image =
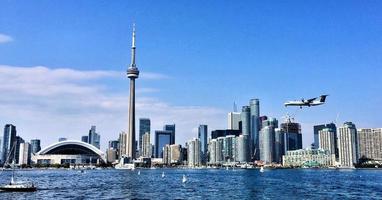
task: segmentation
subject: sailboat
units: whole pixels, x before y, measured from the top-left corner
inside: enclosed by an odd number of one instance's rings
[[[186,175],[183,175],[182,179],[182,183],[186,183],[187,182],[187,178]]]
[[[3,185],[0,186],[0,191],[7,192],[33,192],[37,190],[36,186],[31,182],[27,182],[15,181],[15,154],[14,152],[13,157],[14,155],[11,167],[12,169],[12,174],[10,183]],[[12,147],[8,157],[3,165],[6,166],[10,157],[11,153],[14,149],[16,145],[16,143],[14,143],[13,147]]]
[[[264,168],[262,166],[260,169],[261,174],[262,173],[264,172]]]
[[[163,171],[161,177],[164,178],[165,177],[165,173]]]
[[[141,173],[139,169],[138,174],[139,176]]]

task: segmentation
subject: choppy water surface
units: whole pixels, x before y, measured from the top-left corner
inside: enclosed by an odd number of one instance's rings
[[[382,170],[324,170],[302,169],[267,170],[263,174],[257,170],[219,170],[215,169],[207,170],[159,169],[153,170],[145,169],[138,175],[138,170],[133,171],[127,170],[86,170],[84,174],[74,170],[41,170],[17,171],[18,180],[33,180],[38,185],[39,191],[32,193],[0,193],[0,199],[382,199]],[[0,173],[0,183],[6,183],[10,178],[10,170]],[[182,184],[182,174],[188,175],[188,182]],[[160,177],[164,170],[165,178]]]

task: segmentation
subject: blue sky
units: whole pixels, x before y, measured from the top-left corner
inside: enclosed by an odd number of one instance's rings
[[[378,1],[243,1],[239,2],[203,1],[9,1],[2,0],[0,6],[0,71],[18,78],[17,83],[2,77],[3,83],[0,89],[3,94],[10,91],[10,96],[1,100],[0,124],[13,123],[17,125],[20,135],[27,139],[34,138],[44,138],[43,144],[47,145],[62,136],[77,139],[93,124],[98,125],[104,148],[108,139],[117,138],[118,132],[127,128],[127,96],[128,82],[123,75],[130,61],[131,31],[133,21],[137,27],[137,64],[143,75],[137,82],[137,117],[150,117],[154,123],[153,129],[160,129],[164,123],[177,123],[177,144],[196,136],[196,129],[199,123],[207,123],[212,128],[226,128],[226,113],[232,110],[233,100],[240,106],[247,104],[250,98],[260,98],[261,114],[279,118],[290,112],[303,126],[304,146],[308,146],[312,139],[312,124],[335,121],[338,115],[338,123],[351,120],[359,127],[381,127],[382,86],[380,82],[382,69],[382,2]],[[283,103],[288,100],[314,97],[324,93],[329,95],[327,105],[306,109],[284,108]]]

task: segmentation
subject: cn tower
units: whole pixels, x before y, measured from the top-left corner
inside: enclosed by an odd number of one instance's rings
[[[127,156],[131,158],[132,161],[136,158],[135,129],[135,79],[137,79],[139,75],[139,71],[137,67],[136,68],[135,57],[136,53],[135,38],[135,24],[133,24],[132,42],[131,55],[131,64],[128,69],[127,72],[127,76],[130,80],[130,87],[129,108],[129,118],[128,141],[127,139],[128,145],[125,145],[128,147],[127,152]]]

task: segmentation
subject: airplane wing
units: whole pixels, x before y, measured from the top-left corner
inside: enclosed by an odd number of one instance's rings
[[[308,99],[307,101],[308,103],[312,103],[313,101],[317,99],[317,96],[316,98]]]

